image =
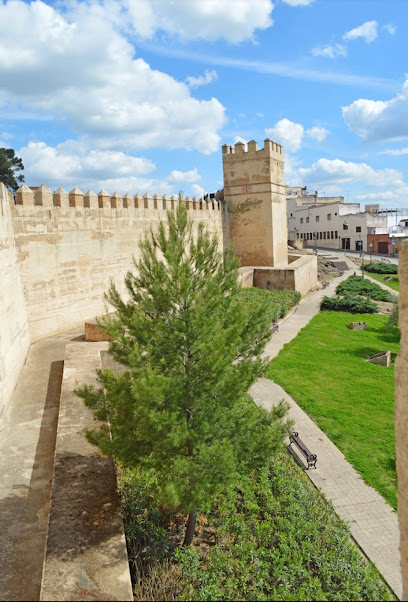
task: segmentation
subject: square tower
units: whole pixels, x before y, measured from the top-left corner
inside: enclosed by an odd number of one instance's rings
[[[238,142],[234,146],[224,145],[222,149],[224,182],[224,197],[227,204],[231,222],[231,238],[235,253],[240,258],[242,266],[259,266],[280,267],[288,264],[286,198],[284,179],[284,155],[282,147],[266,138],[263,149],[258,150],[256,141],[248,141],[248,150],[244,152],[244,143]]]

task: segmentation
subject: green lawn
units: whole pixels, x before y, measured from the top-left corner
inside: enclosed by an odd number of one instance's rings
[[[395,275],[379,274],[370,272],[365,274],[369,276],[369,277],[375,279],[375,280],[384,284],[394,290],[399,291],[399,279],[397,275]],[[390,277],[393,279],[389,281],[386,281],[383,279],[388,277]]]
[[[282,386],[315,421],[343,453],[368,483],[372,486],[395,508],[397,487],[395,463],[394,420],[394,365],[388,368],[368,363],[364,358],[379,352],[389,350],[394,354],[399,352],[398,335],[383,330],[388,317],[375,315],[325,311],[318,314],[299,334],[292,342],[286,345],[268,369],[268,376]],[[353,321],[367,321],[368,331],[352,331],[345,326]]]

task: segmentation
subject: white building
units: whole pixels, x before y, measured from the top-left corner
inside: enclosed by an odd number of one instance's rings
[[[287,202],[288,208],[288,233],[289,239],[303,239],[305,247],[320,247],[334,249],[344,249],[370,251],[368,235],[375,235],[377,229],[384,229],[388,233],[388,221],[386,216],[381,216],[376,213],[360,211],[359,203],[321,203],[314,205],[306,205],[297,206],[295,199]]]

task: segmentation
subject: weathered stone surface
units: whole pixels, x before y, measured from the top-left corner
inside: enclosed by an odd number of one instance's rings
[[[376,364],[383,366],[388,367],[391,365],[391,351],[385,351],[387,352],[382,352],[374,355],[368,358],[367,357],[367,361],[371,363]]]
[[[90,320],[85,322],[85,341],[90,342],[102,342],[112,340],[110,336],[106,332],[98,323],[96,320]]]
[[[107,349],[107,343],[82,343],[70,343],[66,349],[62,387],[60,414],[57,437],[48,535],[40,600],[133,600],[124,534],[113,461],[101,455],[97,448],[88,443],[83,431],[94,426],[92,414],[74,392],[76,386],[85,384],[94,385],[96,380],[96,369],[101,367],[100,352]]]
[[[361,322],[353,322],[347,325],[347,329],[348,328],[355,331],[366,330],[367,330],[367,325],[365,321]]]

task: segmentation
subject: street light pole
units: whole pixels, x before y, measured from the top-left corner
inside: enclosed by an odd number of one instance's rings
[[[362,258],[362,279],[364,279],[364,252],[363,251],[361,256]]]
[[[316,231],[314,234],[313,232],[313,237],[315,244],[315,253],[317,256],[317,236]]]
[[[373,243],[371,240],[369,244],[370,252],[370,266],[372,263],[372,253]]]
[[[392,240],[393,252],[393,259],[395,256],[395,239],[393,236]]]

